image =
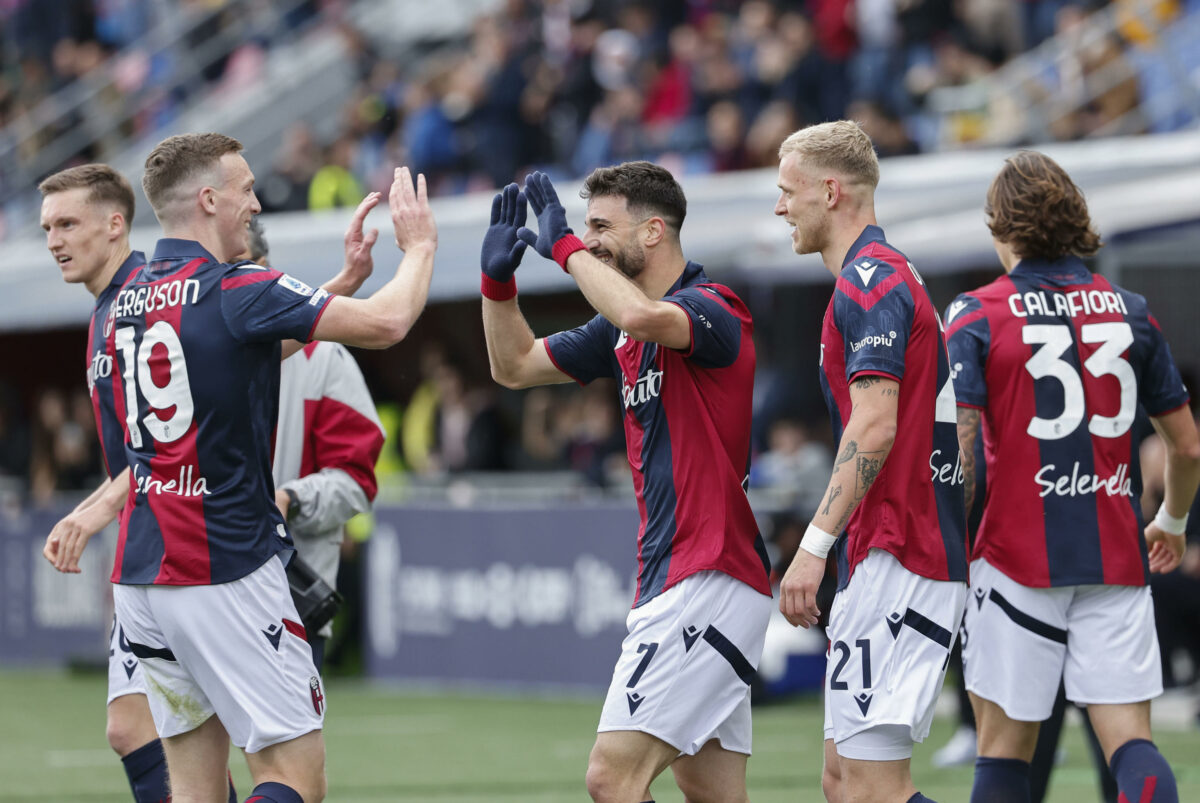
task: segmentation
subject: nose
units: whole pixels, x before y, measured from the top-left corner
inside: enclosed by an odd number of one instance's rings
[[[774,214],[778,216],[783,216],[787,212],[783,194],[781,193],[774,208]]]
[[[256,193],[252,193],[251,208],[252,214],[258,215],[257,214],[261,213],[262,209],[261,205],[258,199]]]

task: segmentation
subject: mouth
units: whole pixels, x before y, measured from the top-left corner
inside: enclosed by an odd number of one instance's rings
[[[55,259],[60,267],[64,267],[73,261],[71,256],[60,254],[59,255],[55,255]]]
[[[612,255],[608,252],[600,250],[591,250],[592,255],[605,264],[612,264]]]

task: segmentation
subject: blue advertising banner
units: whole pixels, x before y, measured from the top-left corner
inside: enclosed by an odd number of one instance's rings
[[[638,516],[632,505],[610,505],[523,509],[382,508],[376,511],[376,528],[366,556],[367,666],[372,677],[494,685],[557,685],[601,689],[607,687],[619,652],[635,589]]]

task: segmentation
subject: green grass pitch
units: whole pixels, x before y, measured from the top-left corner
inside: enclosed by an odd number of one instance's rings
[[[441,803],[588,801],[583,778],[601,700],[401,691],[364,682],[333,679],[327,690],[328,800],[334,803],[397,801],[434,801]],[[5,690],[0,731],[0,802],[55,800],[83,803],[125,803],[131,799],[121,766],[104,741],[105,680],[101,675],[78,676],[56,671],[3,671],[0,675]],[[822,801],[819,781],[821,764],[821,707],[814,697],[755,709],[755,754],[749,762],[749,794],[755,803]],[[913,775],[922,792],[940,803],[968,800],[971,781],[971,769],[935,770],[928,756],[948,738],[953,723],[938,719],[928,743],[917,747]],[[1049,803],[1080,803],[1099,799],[1078,725],[1068,724],[1065,737],[1066,759],[1054,775]],[[1200,730],[1159,732],[1155,737],[1179,776],[1181,801],[1200,801]],[[235,748],[231,757],[233,775],[243,799],[252,787],[241,755]],[[680,803],[682,798],[667,775],[652,787],[658,803]]]

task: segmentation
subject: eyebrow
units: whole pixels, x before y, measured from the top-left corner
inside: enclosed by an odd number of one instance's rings
[[[585,218],[585,225],[612,225],[612,222],[606,218],[589,216],[590,217]]]

